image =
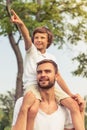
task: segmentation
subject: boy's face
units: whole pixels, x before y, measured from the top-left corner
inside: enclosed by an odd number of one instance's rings
[[[42,53],[44,53],[46,50],[48,42],[48,34],[46,33],[36,33],[34,36],[34,44],[38,50]]]

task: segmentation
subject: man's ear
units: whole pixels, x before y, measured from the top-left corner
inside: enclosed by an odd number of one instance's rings
[[[55,76],[55,80],[57,81],[58,76],[58,72]]]

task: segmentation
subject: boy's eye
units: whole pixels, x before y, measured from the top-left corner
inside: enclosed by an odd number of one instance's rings
[[[40,39],[44,39],[46,38],[42,36],[41,38],[40,36]],[[34,37],[34,39],[39,39],[39,37]]]
[[[41,39],[45,39],[45,37],[41,37]]]
[[[38,39],[38,37],[34,37],[34,39]]]

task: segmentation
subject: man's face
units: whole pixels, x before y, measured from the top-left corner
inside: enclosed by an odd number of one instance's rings
[[[37,78],[38,86],[43,89],[48,89],[54,86],[55,82],[56,74],[55,73],[54,66],[50,63],[44,63],[40,65],[39,65],[37,69]]]
[[[46,33],[36,33],[34,36],[34,44],[38,50],[42,52],[43,54],[45,52],[47,47],[48,41],[48,34]]]

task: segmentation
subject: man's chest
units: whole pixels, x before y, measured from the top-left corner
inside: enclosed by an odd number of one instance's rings
[[[45,113],[41,110],[40,109],[35,119],[34,130],[43,130],[41,129],[46,130],[64,130],[65,120],[65,114],[60,111],[58,111],[58,110],[54,112],[51,114],[47,114]]]

